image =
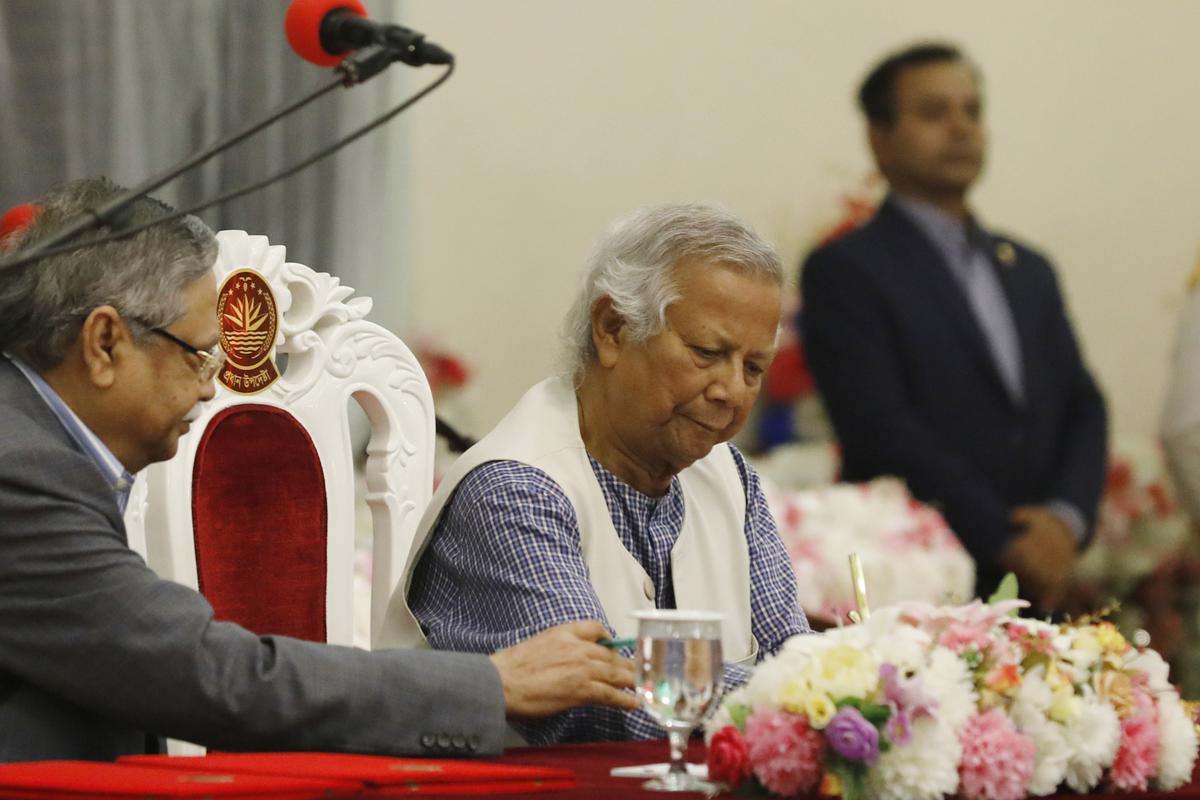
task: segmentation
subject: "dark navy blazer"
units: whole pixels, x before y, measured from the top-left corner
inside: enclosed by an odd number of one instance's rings
[[[981,592],[998,576],[1000,552],[1013,532],[1008,516],[1014,506],[1065,500],[1082,512],[1091,531],[1105,476],[1107,425],[1105,404],[1081,357],[1052,268],[1042,256],[1009,239],[991,236],[991,259],[1011,309],[1020,344],[1026,401],[1011,398],[965,295],[936,248],[896,206],[886,201],[871,222],[811,254],[802,269],[802,335],[811,367],[843,450],[843,480],[860,481],[888,474],[904,478],[917,498],[937,505],[978,563]]]

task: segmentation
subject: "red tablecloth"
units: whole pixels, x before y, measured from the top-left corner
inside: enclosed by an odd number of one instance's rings
[[[504,757],[497,760],[503,763],[566,767],[575,771],[578,783],[577,789],[540,795],[545,798],[568,798],[572,800],[587,798],[610,800],[614,798],[654,798],[662,800],[668,795],[641,789],[642,779],[612,778],[608,772],[614,767],[666,761],[668,757],[668,746],[665,740],[554,746],[511,750]],[[1139,800],[1160,800],[1184,798],[1200,798],[1200,784],[1194,779],[1191,785],[1171,793],[1150,793],[1138,795]],[[694,740],[688,755],[690,761],[702,761],[704,757],[704,745]],[[699,794],[684,794],[680,797],[699,797]],[[1095,795],[1111,800],[1114,795]],[[1081,795],[1063,795],[1078,800]]]

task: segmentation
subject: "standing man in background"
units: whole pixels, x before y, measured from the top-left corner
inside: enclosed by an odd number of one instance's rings
[[[985,143],[978,72],[953,46],[925,43],[887,57],[866,78],[859,93],[873,155],[891,190],[875,216],[864,227],[812,253],[802,270],[803,335],[811,366],[844,452],[843,478],[855,482],[886,474],[903,477],[918,498],[938,505],[977,563],[977,592],[987,594],[1006,570],[1018,574],[1023,595],[1045,612],[1060,605],[1079,548],[1090,534],[1104,481],[1107,433],[1105,404],[1081,357],[1051,265],[1041,255],[986,228],[966,199],[983,166]]]

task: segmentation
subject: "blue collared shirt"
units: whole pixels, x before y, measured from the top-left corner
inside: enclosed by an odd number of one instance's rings
[[[506,648],[544,629],[571,620],[606,619],[582,553],[581,536],[574,508],[558,484],[538,468],[513,461],[493,461],[475,468],[458,485],[412,578],[409,605],[435,648],[487,653]],[[788,637],[811,631],[799,605],[795,576],[760,487],[759,478],[736,449],[732,450],[746,495],[745,530],[750,563],[751,628],[760,648],[760,658],[776,651]],[[685,519],[682,489],[676,476],[664,497],[645,496],[590,458],[592,468],[621,541],[654,582],[656,607],[675,607],[670,556]],[[646,712],[587,706],[516,726],[532,745],[556,742],[662,737],[664,731]],[[747,681],[749,669],[728,663],[723,678],[728,689]]]
[[[124,514],[134,479],[112,452],[78,416],[40,375],[21,360],[8,354],[4,354],[26,377],[82,451],[89,457],[100,471],[104,479],[111,487],[120,511]]]
[[[1025,395],[1019,339],[1011,309],[994,267],[989,250],[991,238],[974,217],[964,222],[925,202],[893,193],[889,198],[917,227],[943,258],[953,278],[963,291],[1009,393],[1019,403],[1024,403]],[[1056,498],[1045,506],[1066,523],[1078,540],[1082,541],[1086,533],[1085,517],[1073,504]]]

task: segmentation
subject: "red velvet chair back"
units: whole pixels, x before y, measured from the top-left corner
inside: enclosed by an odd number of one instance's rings
[[[220,231],[214,276],[227,301],[220,311],[222,346],[236,351],[216,383],[216,395],[200,409],[172,459],[150,465],[137,476],[124,517],[129,545],[161,576],[205,592],[222,619],[233,619],[260,633],[287,633],[341,645],[371,646],[379,634],[393,590],[404,570],[419,519],[432,494],[434,450],[434,412],[428,382],[413,352],[393,334],[365,318],[373,304],[333,276],[287,260],[285,248],[241,231]],[[240,366],[233,356],[252,361],[239,347],[252,321],[258,335],[278,324],[264,360]],[[355,464],[355,455],[363,445],[350,419],[355,404],[365,413],[370,428],[364,461]],[[233,301],[243,279],[261,298],[248,307]]]
[[[261,404],[242,404],[223,409],[210,421],[199,442],[192,475],[192,512],[198,587],[213,606],[217,619],[234,621],[256,633],[284,635],[321,642],[326,641],[326,604],[328,515],[325,482],[319,456],[307,431],[285,409]]]

